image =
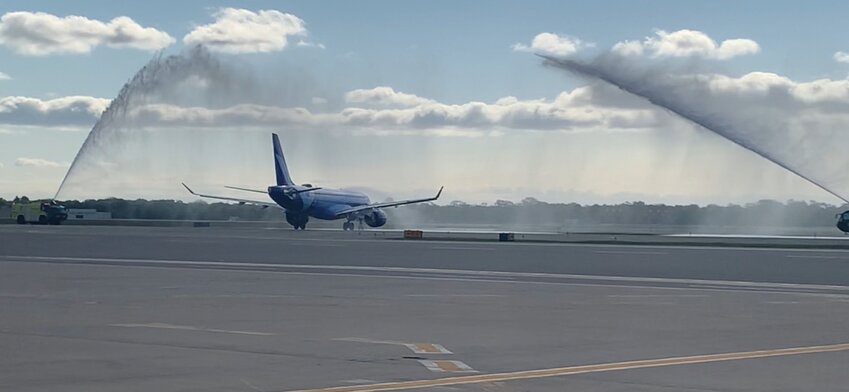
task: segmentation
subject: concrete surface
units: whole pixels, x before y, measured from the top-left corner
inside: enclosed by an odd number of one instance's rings
[[[849,379],[849,253],[843,250],[738,248],[395,240],[372,233],[247,229],[2,226],[0,236],[0,391],[280,391],[338,387],[353,391],[396,390],[414,385],[424,390],[499,391],[846,391]]]

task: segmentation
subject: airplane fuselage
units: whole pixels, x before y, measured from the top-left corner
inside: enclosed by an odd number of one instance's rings
[[[370,200],[365,194],[358,192],[326,188],[288,195],[285,187],[275,186],[268,186],[268,195],[273,201],[285,209],[287,214],[299,214],[324,220],[333,220],[343,218],[338,213],[349,208],[370,204]],[[289,186],[288,189],[304,190],[310,188],[305,186]]]

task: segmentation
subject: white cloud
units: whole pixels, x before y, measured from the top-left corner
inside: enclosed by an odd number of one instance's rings
[[[395,91],[382,85],[373,89],[354,90],[346,94],[346,101],[352,105],[334,113],[314,113],[305,108],[293,108],[248,104],[242,104],[224,108],[183,107],[164,104],[148,105],[134,109],[130,114],[137,125],[155,127],[182,126],[215,127],[229,127],[242,125],[273,126],[296,126],[301,128],[354,130],[387,134],[397,132],[430,132],[435,135],[471,135],[510,129],[515,130],[571,130],[645,128],[659,125],[663,117],[652,109],[636,107],[606,107],[598,105],[591,89],[586,87],[562,93],[554,99],[521,100],[514,97],[505,97],[491,103],[473,101],[460,104],[446,104],[414,95]]]
[[[818,79],[810,82],[792,84],[791,92],[794,97],[801,101],[809,103],[838,103],[844,105],[845,108],[849,109],[849,80]]]
[[[727,93],[731,92],[739,94],[756,93],[763,95],[773,89],[781,89],[788,91],[795,83],[788,78],[773,73],[763,72],[752,72],[736,78],[718,74],[703,75],[701,78],[706,81],[710,89],[717,92],[723,92]]]
[[[312,47],[322,49],[326,49],[325,45],[321,43],[310,42],[302,40],[301,40],[297,42],[296,46],[301,47]]]
[[[111,100],[86,96],[69,96],[46,100],[35,98],[19,96],[0,97],[0,124],[34,125],[53,126],[90,126],[94,124],[108,105]]]
[[[164,32],[151,27],[143,27],[127,16],[116,17],[108,22],[104,22],[74,15],[63,17],[41,12],[10,12],[0,16],[0,45],[7,46],[19,54],[30,55],[45,55],[59,53],[88,53],[98,46],[103,45],[119,48],[130,48],[146,50],[156,50],[166,47],[176,40]]]
[[[656,31],[656,36],[646,38],[643,42],[635,41],[623,41],[614,45],[612,51],[621,55],[638,55],[646,51],[657,57],[689,57],[694,56],[720,60],[726,60],[737,56],[756,53],[760,51],[758,43],[750,39],[728,39],[718,43],[702,31],[683,29],[671,33],[663,30]]]
[[[762,72],[752,72],[736,78],[718,74],[703,75],[699,78],[706,82],[710,90],[719,93],[732,93],[740,97],[759,97],[759,99],[769,100],[770,105],[786,107],[788,105],[798,108],[802,107],[825,111],[838,105],[845,110],[849,110],[849,80],[820,79],[807,82],[797,82],[783,76],[772,73]]]
[[[214,50],[229,53],[246,53],[280,51],[286,48],[289,43],[290,36],[304,36],[308,34],[303,20],[294,15],[274,10],[262,10],[255,12],[246,9],[224,8],[214,13],[215,21],[209,24],[197,26],[183,38],[185,44],[203,44]]]
[[[5,166],[1,161],[0,164],[0,169],[4,168]]]
[[[644,51],[643,44],[639,41],[631,41],[629,40],[616,43],[611,49],[613,52],[623,56],[635,56],[642,55]]]
[[[534,37],[529,45],[521,43],[517,43],[512,46],[514,51],[521,51],[536,52],[558,56],[566,56],[574,53],[586,46],[591,46],[574,37],[562,36],[553,33],[545,32],[539,34]]]
[[[22,157],[17,159],[14,164],[19,167],[27,167],[50,168],[64,168],[70,166],[66,163],[61,163],[53,161],[43,159],[35,158],[28,158]]]
[[[10,80],[12,79],[8,74],[1,72],[0,73],[0,80]]]
[[[362,104],[373,106],[393,107],[397,106],[402,107],[410,107],[434,102],[434,101],[411,94],[396,92],[392,87],[380,86],[370,89],[359,89],[350,91],[345,94],[345,101],[349,103]]]
[[[839,51],[834,53],[833,57],[835,61],[842,63],[849,63],[849,53],[841,51]]]
[[[607,108],[595,105],[592,101],[591,94],[588,88],[579,88],[569,92],[563,92],[553,100],[521,100],[515,97],[504,97],[493,103],[488,103],[473,101],[461,104],[448,104],[427,100],[417,105],[398,109],[384,109],[348,108],[340,112],[345,124],[351,126],[386,128],[433,129],[449,127],[460,129],[568,130],[623,128],[639,128],[657,125],[658,120],[653,110]]]

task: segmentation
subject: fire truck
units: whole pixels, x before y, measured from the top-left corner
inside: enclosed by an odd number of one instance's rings
[[[65,207],[49,200],[44,200],[40,201],[18,202],[11,205],[11,216],[19,224],[44,224],[59,225],[63,221],[67,219],[67,211]]]

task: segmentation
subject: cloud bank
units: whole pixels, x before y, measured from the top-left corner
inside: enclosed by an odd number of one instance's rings
[[[89,53],[95,48],[102,45],[115,48],[129,48],[145,50],[157,50],[168,46],[176,40],[168,34],[152,27],[143,27],[129,17],[120,16],[106,22],[73,15],[63,17],[41,12],[10,12],[0,16],[0,44],[7,47],[20,54],[38,56],[54,54],[74,54]]]
[[[651,108],[627,107],[606,107],[597,102],[594,90],[586,87],[562,93],[554,99],[521,100],[515,97],[505,97],[489,103],[473,101],[460,104],[448,104],[410,94],[394,91],[391,87],[381,86],[371,89],[361,89],[348,92],[345,97],[350,106],[333,113],[315,113],[303,107],[281,107],[252,104],[239,104],[223,108],[185,107],[169,104],[153,104],[137,107],[129,114],[136,125],[151,127],[178,126],[225,127],[249,124],[270,127],[294,127],[312,129],[339,129],[388,132],[395,131],[420,131],[452,129],[481,132],[495,130],[550,130],[573,131],[592,129],[617,129],[654,127],[660,125],[665,117]]]
[[[647,37],[642,41],[621,41],[613,46],[612,51],[620,55],[627,56],[641,55],[647,53],[655,57],[699,57],[718,60],[727,60],[738,56],[757,53],[760,51],[760,46],[754,40],[741,38],[733,39],[728,39],[718,43],[704,32],[693,30],[684,29],[673,32],[659,30],[655,32],[655,36]]]
[[[36,158],[32,158],[20,157],[14,162],[15,166],[22,167],[50,168],[65,168],[69,166],[68,164],[42,159]]]
[[[605,85],[592,84],[561,93],[553,99],[521,99],[509,96],[490,102],[475,101],[451,104],[395,90],[388,86],[352,90],[344,94],[345,107],[333,112],[317,112],[304,107],[291,107],[252,103],[234,103],[219,107],[189,106],[170,103],[151,103],[134,106],[128,114],[134,126],[147,127],[183,127],[224,128],[236,126],[281,127],[293,126],[308,129],[330,129],[389,132],[393,131],[464,130],[479,132],[485,130],[514,131],[587,131],[659,128],[670,124],[668,115],[644,101],[623,96],[617,90]],[[738,77],[715,73],[683,74],[670,75],[666,82],[673,85],[686,84],[691,86],[687,94],[710,100],[724,111],[737,114],[739,107],[746,107],[752,112],[773,108],[782,112],[789,123],[849,121],[849,86],[849,80],[820,79],[806,82],[798,82],[774,73],[752,72]],[[74,96],[46,100],[14,96],[0,99],[0,124],[47,126],[91,126],[111,101],[102,98]]]
[[[93,124],[111,101],[107,99],[84,96],[70,96],[46,100],[35,98],[18,96],[0,97],[0,124],[47,126],[89,126]]]

